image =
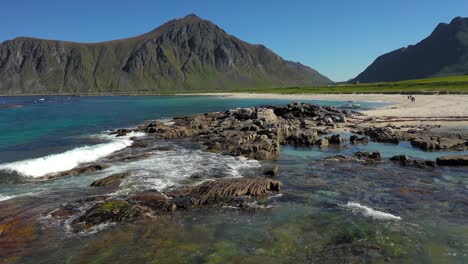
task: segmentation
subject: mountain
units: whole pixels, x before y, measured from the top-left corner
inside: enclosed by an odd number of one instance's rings
[[[183,18],[170,21],[148,33],[136,37],[98,43],[79,43],[22,37],[0,43],[0,94],[85,93],[124,92],[194,91],[265,87],[279,87],[313,85],[331,83],[331,81],[316,71],[304,65],[284,60],[263,45],[252,45],[228,34],[217,26],[194,15],[190,15]]]
[[[468,74],[468,18],[457,17],[448,24],[442,23],[437,26],[431,35],[417,44],[396,50],[378,57],[370,66],[352,81],[366,82],[383,82],[446,76],[457,75],[464,75]]]

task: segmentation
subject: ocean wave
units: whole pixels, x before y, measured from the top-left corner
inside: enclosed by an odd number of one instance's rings
[[[106,135],[100,135],[100,137],[111,140],[109,142],[88,146],[79,147],[62,153],[49,155],[43,157],[18,161],[4,164],[0,164],[0,170],[15,172],[23,176],[37,178],[49,174],[69,170],[83,163],[92,162],[104,157],[114,152],[122,149],[131,145],[133,142],[129,137],[140,136],[143,134],[141,133],[130,133],[123,137],[113,137]]]
[[[355,214],[359,214],[379,220],[401,220],[402,218],[398,216],[392,215],[392,214],[379,211],[373,209],[355,202],[349,202],[345,205],[341,205],[344,207],[350,210]]]

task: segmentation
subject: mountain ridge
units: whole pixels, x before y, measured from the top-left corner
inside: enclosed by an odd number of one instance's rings
[[[202,91],[212,91],[230,89],[244,89],[260,87],[280,87],[325,84],[332,83],[329,79],[309,67],[285,60],[264,46],[247,43],[228,33],[209,21],[192,14],[182,18],[171,20],[149,32],[133,37],[93,43],[87,43],[20,37],[0,43],[0,93],[4,94],[77,93],[134,93]]]
[[[428,37],[414,45],[400,48],[384,54],[380,56],[361,73],[351,81],[364,83],[377,82],[390,82],[406,80],[460,75],[464,75],[468,74],[468,18],[456,17],[449,24],[445,23],[439,23]]]

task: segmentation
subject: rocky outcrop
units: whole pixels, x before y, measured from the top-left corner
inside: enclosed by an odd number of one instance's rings
[[[287,144],[299,146],[310,146],[317,145],[324,147],[330,144],[341,144],[345,140],[339,135],[335,135],[328,139],[320,139],[318,135],[325,134],[325,130],[317,129],[321,125],[331,125],[337,123],[343,123],[356,113],[348,110],[339,110],[333,107],[313,105],[302,103],[293,103],[285,106],[270,106],[234,109],[223,112],[208,113],[191,116],[174,118],[172,123],[165,123],[157,121],[150,122],[136,129],[145,132],[159,139],[174,139],[189,138],[202,143],[205,147],[209,151],[261,160],[273,160],[279,157],[281,144]]]
[[[395,130],[389,127],[376,127],[370,126],[372,127],[366,127],[361,130],[360,133],[370,137],[373,141],[383,143],[390,143],[397,144],[401,141],[400,136],[398,132],[394,131]]]
[[[253,202],[271,195],[280,191],[282,187],[282,183],[278,181],[263,177],[251,177],[249,178],[219,179],[212,181],[208,181],[196,186],[178,189],[163,193],[151,190],[139,193],[126,197],[105,199],[98,197],[87,201],[80,201],[68,204],[63,206],[51,213],[52,217],[64,220],[71,218],[71,216],[82,213],[79,217],[72,221],[72,227],[77,232],[85,231],[104,223],[127,223],[132,222],[146,216],[153,216],[170,213],[176,210],[182,210],[197,207],[222,207],[226,206],[249,209],[258,207]],[[80,210],[87,202],[95,203],[83,213]]]
[[[431,135],[426,136],[422,136],[411,140],[411,145],[426,151],[448,150],[455,151],[460,151],[468,149],[468,140],[459,136],[454,135],[446,137],[434,136],[429,136]]]
[[[436,163],[440,166],[468,166],[468,155],[460,155],[458,156],[446,156],[437,158]]]
[[[403,141],[409,141],[413,147],[419,148],[426,151],[436,151],[440,150],[447,151],[460,151],[468,149],[468,139],[466,135],[460,134],[438,133],[426,128],[422,128],[402,129],[402,127],[391,126],[379,127],[371,126],[358,129],[356,132],[370,137],[373,141],[385,143],[390,143],[397,144]]]
[[[399,163],[399,165],[404,166],[414,167],[421,168],[431,168],[435,166],[435,162],[430,160],[417,160],[411,159],[406,155],[398,155],[390,158],[390,160],[394,161]]]

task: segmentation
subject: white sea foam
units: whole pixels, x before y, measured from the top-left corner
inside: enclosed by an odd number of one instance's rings
[[[197,183],[209,179],[229,177],[241,177],[250,170],[261,167],[259,161],[243,158],[235,157],[195,150],[178,148],[173,151],[168,151],[156,152],[149,158],[128,163],[117,165],[109,168],[109,173],[117,173],[125,171],[131,171],[133,175],[122,182],[119,189],[116,194],[124,194],[135,191],[141,191],[151,189],[162,191],[167,188],[185,184],[189,182]]]
[[[15,196],[4,195],[0,194],[0,201],[3,201],[11,199],[15,197]]]
[[[133,141],[128,138],[142,135],[142,133],[130,133],[123,137],[112,137],[105,135],[99,136],[111,140],[109,142],[88,146],[79,147],[62,153],[50,155],[38,158],[18,161],[10,163],[0,164],[0,170],[10,171],[14,171],[24,176],[31,177],[40,177],[51,173],[55,173],[72,169],[80,164],[95,161],[112,153],[131,145]]]
[[[371,217],[378,220],[401,220],[402,218],[398,216],[392,215],[392,214],[379,211],[373,209],[355,202],[349,202],[345,205],[341,205],[351,210],[354,214],[361,214],[368,217]]]

